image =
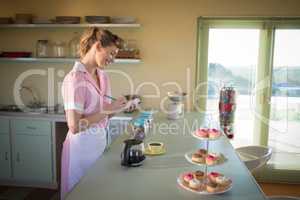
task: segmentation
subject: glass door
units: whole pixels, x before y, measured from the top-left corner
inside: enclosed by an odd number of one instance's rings
[[[219,94],[222,86],[233,86],[237,92],[236,107],[234,125],[234,138],[232,142],[235,147],[249,145],[253,144],[253,128],[254,124],[253,103],[252,91],[254,86],[258,59],[259,45],[259,29],[243,29],[221,28],[209,28],[208,57],[208,92],[206,106],[206,111],[213,113],[217,119],[220,111],[218,110]]]
[[[237,97],[234,123],[235,133],[232,143],[235,147],[251,145],[270,146],[273,150],[272,158],[265,167],[258,171],[255,176],[260,179],[266,181],[299,182],[300,178],[300,82],[300,18],[290,19],[283,18],[277,19],[238,19],[208,18],[200,17],[198,23],[198,45],[196,87],[197,106],[199,104],[199,111],[214,113],[218,119],[218,109],[219,93],[222,86],[234,86],[237,91]]]
[[[300,58],[299,54],[300,50],[300,29],[275,29],[274,51],[272,81],[272,88],[270,117],[269,128],[269,136],[268,143],[273,149],[273,156],[270,162],[273,168],[277,169],[300,170]]]

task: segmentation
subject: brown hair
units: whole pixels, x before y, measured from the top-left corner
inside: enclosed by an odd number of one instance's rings
[[[113,45],[120,49],[123,45],[123,41],[121,38],[107,30],[102,30],[96,27],[90,27],[85,31],[81,37],[80,42],[80,49],[79,49],[81,58],[82,57],[84,57],[91,48],[94,43],[98,41],[100,42],[101,46],[105,48],[106,47]]]

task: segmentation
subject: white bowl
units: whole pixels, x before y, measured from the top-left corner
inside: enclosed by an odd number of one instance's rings
[[[246,147],[241,147],[236,149],[237,152],[241,159],[245,164],[250,171],[252,171],[261,167],[267,163],[267,162],[271,157],[272,153],[272,149],[267,147],[261,146],[244,146]]]

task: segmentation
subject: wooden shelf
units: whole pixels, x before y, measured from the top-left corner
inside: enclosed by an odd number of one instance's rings
[[[114,28],[137,28],[141,26],[141,25],[136,23],[124,24],[94,24],[82,23],[80,24],[0,24],[0,29],[9,28],[80,28],[93,27]],[[77,60],[76,58],[1,58],[0,56],[0,62],[13,62],[44,63],[71,63]],[[115,64],[137,64],[141,62],[141,60],[139,59],[115,59],[114,65]]]
[[[78,28],[95,27],[114,28],[137,28],[141,26],[140,24],[0,24],[0,28]]]
[[[36,63],[34,62],[54,63],[61,63],[74,62],[79,59],[73,58],[0,58],[0,62],[29,62]],[[139,59],[115,59],[114,65],[115,64],[137,64],[141,62],[141,60]]]

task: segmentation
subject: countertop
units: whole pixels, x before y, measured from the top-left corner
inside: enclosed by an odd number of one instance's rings
[[[24,112],[8,112],[0,111],[0,115],[1,117],[14,118],[34,119],[46,120],[58,122],[64,122],[66,121],[65,116],[64,114],[50,113],[42,113]]]
[[[161,114],[155,115],[154,126],[150,134],[147,135],[145,143],[152,141],[162,141],[166,146],[167,152],[165,155],[147,158],[141,167],[131,168],[122,167],[120,164],[120,154],[122,150],[122,143],[124,139],[128,138],[128,134],[121,135],[102,156],[96,162],[82,179],[69,194],[67,200],[80,200],[84,199],[95,200],[101,199],[110,200],[122,199],[123,200],[146,200],[187,199],[242,200],[262,200],[266,199],[263,193],[253,177],[244,164],[239,158],[227,138],[223,137],[216,141],[209,142],[209,150],[215,152],[220,152],[224,154],[228,160],[223,165],[207,168],[211,171],[217,171],[222,173],[229,177],[233,180],[233,186],[231,190],[223,194],[215,195],[201,195],[189,192],[182,188],[177,183],[177,176],[183,172],[195,170],[199,169],[205,171],[203,167],[190,164],[184,157],[185,153],[201,147],[205,147],[206,143],[191,136],[190,132],[200,126],[202,117],[199,113],[186,113],[184,119],[174,120],[175,121],[168,120]]]
[[[51,121],[56,122],[66,122],[65,114],[51,113],[41,113],[23,112],[8,112],[0,111],[0,116],[6,118],[13,118],[30,119],[34,119]],[[112,117],[110,120],[124,120],[128,121],[132,119],[135,115],[137,113],[131,114],[127,114],[121,113]]]

